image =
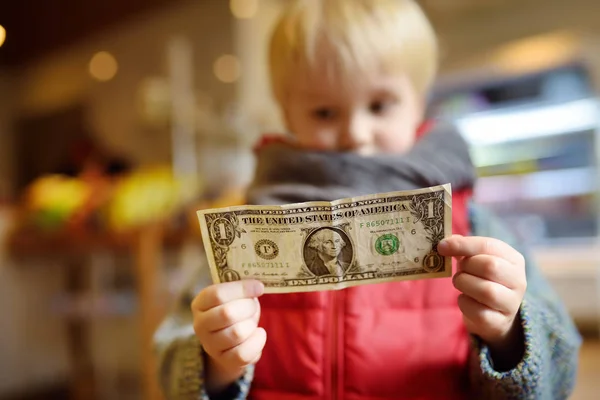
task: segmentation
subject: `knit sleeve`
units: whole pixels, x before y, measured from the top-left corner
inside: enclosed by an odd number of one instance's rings
[[[205,355],[201,345],[194,332],[190,305],[193,297],[192,292],[188,291],[181,296],[172,312],[166,317],[157,330],[154,336],[154,348],[157,358],[159,383],[166,399],[171,400],[243,400],[247,398],[254,373],[254,367],[250,366],[239,380],[235,382],[218,396],[208,396],[205,389]]]
[[[495,369],[489,349],[480,339],[473,336],[470,359],[470,372],[471,386],[476,397],[494,400],[515,399],[527,399],[552,400],[567,399],[573,390],[576,378],[579,348],[581,344],[581,337],[561,300],[531,259],[519,246],[512,234],[489,214],[475,208],[472,219],[475,235],[493,237],[504,241],[518,250],[524,255],[526,260],[527,290],[519,312],[519,316],[524,335],[524,356],[512,370],[502,372]]]

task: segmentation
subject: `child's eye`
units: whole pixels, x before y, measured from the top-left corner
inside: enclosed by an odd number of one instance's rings
[[[376,114],[382,114],[387,111],[388,108],[392,105],[392,101],[375,101],[370,104],[369,109],[371,113]]]
[[[313,111],[312,113],[315,118],[321,120],[326,121],[335,118],[336,114],[335,110],[334,110],[330,108],[324,108],[326,107],[322,108],[319,108]]]

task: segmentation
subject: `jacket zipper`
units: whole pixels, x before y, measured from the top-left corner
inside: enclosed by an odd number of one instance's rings
[[[343,399],[343,395],[340,391],[340,359],[341,353],[339,348],[340,342],[339,338],[340,336],[340,321],[342,321],[340,315],[342,296],[342,291],[334,291],[331,292],[331,306],[332,314],[330,320],[332,324],[331,327],[331,340],[330,347],[331,351],[330,355],[331,359],[331,400]]]

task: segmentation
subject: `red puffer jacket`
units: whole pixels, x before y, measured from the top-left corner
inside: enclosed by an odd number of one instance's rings
[[[362,286],[339,291],[277,295],[266,295],[261,298],[262,313],[261,326],[265,328],[269,336],[262,358],[257,365],[250,398],[261,400],[317,400],[450,399],[466,399],[468,338],[457,303],[458,292],[454,288],[450,279],[429,280]],[[453,194],[453,232],[465,235],[469,233],[467,210],[468,191]]]

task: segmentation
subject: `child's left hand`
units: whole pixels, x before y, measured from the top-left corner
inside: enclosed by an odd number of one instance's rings
[[[482,237],[466,237],[455,235],[438,244],[438,250],[441,255],[455,257],[458,262],[458,270],[453,279],[454,286],[462,293],[459,297],[458,302],[464,321],[469,332],[480,337],[492,349],[492,355],[509,352],[514,354],[523,347],[521,326],[517,316],[527,287],[524,257],[512,247],[497,239]]]

